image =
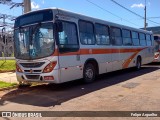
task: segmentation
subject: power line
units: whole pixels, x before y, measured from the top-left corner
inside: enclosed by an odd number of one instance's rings
[[[143,19],[145,18],[136,13],[132,11],[125,7],[113,0],[110,0],[113,2],[126,10],[136,15],[137,16],[141,17]]]
[[[144,19],[144,17],[132,11],[120,4],[114,0],[109,0],[111,1],[118,5],[119,6],[126,10],[139,17],[143,19]],[[154,21],[150,20],[147,18],[147,20],[153,23],[160,25],[160,23],[158,23]]]
[[[1,27],[4,26],[8,26],[13,27],[14,24],[12,23],[7,23],[6,21],[4,25],[4,23],[0,21],[0,25]]]
[[[12,21],[15,20],[16,17],[11,15],[3,14],[0,13],[0,19],[3,19],[3,22],[0,22],[0,27],[5,27],[3,28],[8,27],[13,27],[13,23],[8,23],[4,20],[8,19]]]
[[[160,18],[160,17],[146,17],[149,19],[155,19]]]
[[[0,19],[3,18],[8,19],[12,21],[16,19],[16,16],[9,15],[5,14],[1,14],[0,12]]]
[[[10,9],[14,8],[15,7],[21,7],[22,6],[23,7],[24,6],[22,1],[22,3],[16,3],[11,1],[13,0],[0,0],[0,4],[2,4],[6,5],[11,6]]]
[[[88,0],[85,0],[88,2],[92,4],[101,9],[105,11],[118,18],[122,19],[122,18],[111,12],[107,10],[96,4]]]
[[[107,12],[116,17],[127,22],[137,26],[140,27],[142,27],[138,25],[127,20],[109,11],[98,5],[88,0],[86,0],[86,1],[99,8],[106,12]]]

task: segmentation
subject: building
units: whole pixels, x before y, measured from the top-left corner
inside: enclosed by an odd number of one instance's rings
[[[149,27],[145,28],[149,31],[152,31],[153,33],[154,34],[158,35],[156,34],[160,35],[160,26],[156,26],[158,27]]]

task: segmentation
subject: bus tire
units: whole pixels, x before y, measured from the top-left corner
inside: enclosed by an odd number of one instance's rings
[[[23,87],[21,88],[26,87],[30,87],[32,84],[29,82],[19,82],[19,87]]]
[[[94,81],[96,77],[96,70],[93,64],[89,63],[85,65],[83,72],[83,78],[85,83],[90,83]]]
[[[140,70],[141,68],[141,58],[139,57],[137,57],[136,66],[136,70]]]

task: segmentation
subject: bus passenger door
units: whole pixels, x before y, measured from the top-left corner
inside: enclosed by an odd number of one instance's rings
[[[110,30],[111,37],[112,49],[113,47],[112,52],[112,69],[113,71],[122,69],[122,63],[123,61],[121,55],[122,42],[123,44],[122,40],[122,36],[121,29],[116,27],[111,27]]]
[[[77,29],[76,24],[71,22],[62,22],[63,29],[61,30],[63,31],[58,32],[59,44],[58,43],[59,51],[59,58],[60,76],[60,82],[64,82],[72,80],[81,78],[82,77],[82,73],[83,71],[81,67],[80,58],[79,41],[78,43]]]

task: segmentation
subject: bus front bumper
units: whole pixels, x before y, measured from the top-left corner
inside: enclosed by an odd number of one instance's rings
[[[39,73],[35,74],[36,73],[33,74],[16,72],[17,79],[19,83],[25,83],[34,82],[49,83],[60,83],[59,78],[58,80],[59,70],[55,70],[49,73],[41,73],[37,74]]]

